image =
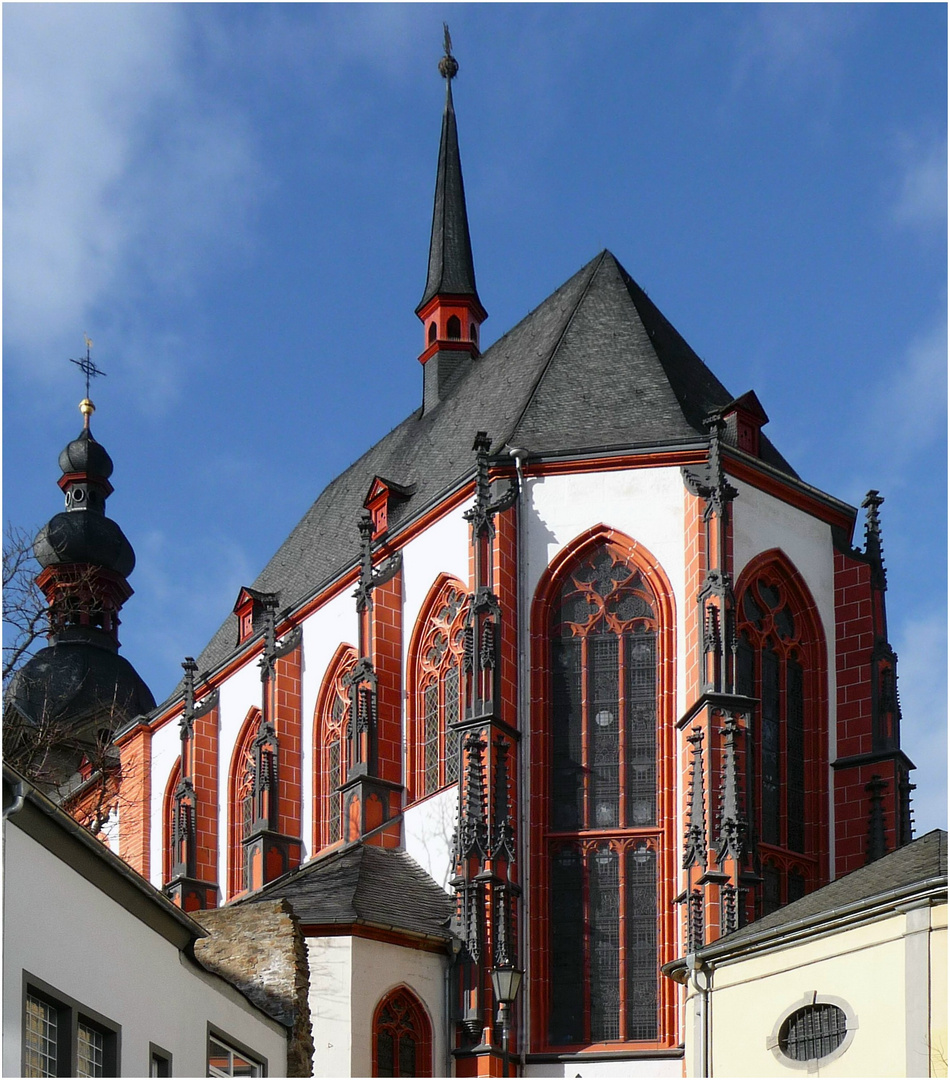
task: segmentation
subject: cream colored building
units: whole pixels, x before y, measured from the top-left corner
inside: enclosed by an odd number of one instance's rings
[[[666,974],[687,986],[685,1010],[686,1076],[793,1077],[797,1075],[837,1077],[922,1077],[947,1075],[947,833],[937,829],[910,844],[664,968]]]

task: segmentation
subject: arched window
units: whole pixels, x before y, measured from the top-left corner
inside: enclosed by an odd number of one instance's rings
[[[461,340],[461,323],[458,316],[452,314],[447,321],[446,327],[447,333],[447,338],[451,340]]]
[[[172,876],[172,869],[175,859],[175,855],[173,851],[174,839],[175,793],[181,779],[181,760],[179,756],[172,769],[164,791],[162,820],[163,836],[162,848],[163,860],[163,882],[168,882]]]
[[[432,1048],[431,1025],[422,1002],[406,987],[400,987],[385,996],[377,1006],[373,1021],[373,1077],[432,1077]]]
[[[351,646],[340,646],[327,671],[318,701],[315,718],[314,847],[315,851],[341,841],[343,835],[341,786],[344,782],[349,768],[347,731],[349,716],[349,699],[344,679],[356,662],[356,652]]]
[[[546,669],[534,685],[542,701],[535,707],[543,748],[537,784],[544,793],[541,827],[547,885],[541,902],[547,909],[535,954],[546,967],[547,988],[536,992],[532,1007],[540,1011],[538,1040],[553,1048],[637,1040],[654,1043],[662,1038],[659,964],[675,945],[671,925],[664,914],[672,898],[665,878],[672,877],[669,792],[673,785],[669,746],[672,700],[670,669],[672,610],[669,588],[652,559],[636,557],[643,550],[612,533],[598,536],[596,529],[574,556],[564,556],[548,582],[544,605],[536,610],[539,639],[536,658]]]
[[[252,745],[260,723],[260,709],[252,708],[247,715],[236,742],[229,773],[229,832],[230,836],[228,881],[230,897],[248,888],[248,878],[245,853],[243,842],[250,832],[253,814],[254,767]]]
[[[753,717],[752,748],[749,763],[750,813],[759,842],[763,880],[758,915],[766,914],[814,889],[820,882],[820,849],[825,845],[820,823],[824,815],[826,781],[820,766],[827,756],[819,734],[821,701],[819,674],[823,664],[823,642],[814,613],[814,604],[795,572],[778,553],[760,558],[743,573],[738,592],[736,674],[736,690],[760,701]]]
[[[437,326],[435,320],[429,324],[428,331],[428,343],[431,344],[436,341],[437,331]]]
[[[433,588],[416,625],[410,650],[414,681],[412,725],[409,740],[410,799],[422,798],[459,781],[459,733],[454,726],[462,717],[464,685],[462,668],[467,597],[460,582],[454,579],[445,579]]]

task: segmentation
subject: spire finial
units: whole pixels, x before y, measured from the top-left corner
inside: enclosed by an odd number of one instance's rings
[[[459,66],[457,61],[452,54],[452,41],[447,23],[443,23],[444,33],[444,56],[440,59],[438,67],[441,75],[449,82],[454,78],[458,71]]]
[[[86,347],[86,353],[84,358],[80,360],[70,359],[70,361],[80,367],[85,376],[85,397],[78,407],[84,418],[84,430],[88,430],[91,414],[95,411],[95,407],[89,396],[90,378],[107,375],[104,371],[98,369],[91,359],[90,353],[93,343],[89,336],[84,334],[84,339]]]

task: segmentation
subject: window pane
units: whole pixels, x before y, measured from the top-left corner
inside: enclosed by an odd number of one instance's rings
[[[803,669],[794,659],[790,659],[787,666],[786,719],[787,743],[786,785],[787,811],[787,845],[791,850],[804,852],[804,828],[805,806],[803,693]]]
[[[24,1037],[25,1050],[24,1061],[25,1075],[29,1077],[51,1077],[57,1075],[57,1052],[58,1018],[56,1010],[45,1002],[28,994],[26,1000],[26,1011]]]
[[[765,649],[762,654],[761,727],[762,747],[762,839],[767,843],[778,844],[780,840],[780,810],[779,787],[780,782],[779,675],[778,657],[771,649]]]
[[[551,811],[553,828],[557,830],[578,828],[582,823],[581,812],[583,792],[581,673],[581,642],[576,639],[552,641],[552,722],[553,754],[552,796]]]
[[[416,1044],[412,1034],[407,1032],[400,1037],[399,1044],[399,1077],[413,1077],[417,1075],[416,1062]]]
[[[78,1027],[78,1077],[94,1077],[103,1076],[104,1048],[104,1035],[80,1021]]]
[[[458,722],[460,713],[460,690],[459,669],[457,664],[452,664],[445,673],[444,688],[445,701],[444,708],[444,735],[445,753],[444,772],[445,784],[457,783],[459,777],[459,732],[451,726]]]
[[[433,682],[424,690],[423,745],[423,790],[427,795],[437,790],[439,786],[439,688],[437,682]]]
[[[551,906],[551,963],[552,985],[557,989],[552,995],[550,1039],[553,1044],[568,1044],[584,1041],[584,927],[582,863],[578,851],[564,850],[554,855],[551,866],[551,895],[557,899]]]
[[[588,691],[590,698],[588,729],[590,793],[588,811],[588,826],[597,829],[616,828],[619,824],[619,663],[618,638],[609,632],[590,636],[588,640]]]
[[[626,796],[627,826],[639,827],[654,824],[656,816],[656,681],[655,634],[651,633],[625,634],[626,661],[626,705],[627,717],[626,732],[628,767],[628,780]]]
[[[326,843],[333,843],[341,838],[341,794],[338,789],[341,779],[341,743],[339,737],[330,743],[327,749],[327,768],[325,779],[327,786],[327,792],[325,800],[326,812]]]
[[[602,848],[594,853],[589,864],[590,951],[591,1041],[617,1040],[620,1036],[620,954],[619,869],[617,852]]]
[[[638,1040],[652,1040],[657,1038],[658,971],[657,956],[657,910],[656,853],[642,844],[627,853],[626,871],[627,1001],[628,1027],[627,1038]]]

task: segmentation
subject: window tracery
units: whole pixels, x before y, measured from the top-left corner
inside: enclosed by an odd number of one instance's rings
[[[458,582],[447,582],[437,593],[432,603],[427,605],[420,620],[422,635],[417,648],[415,710],[415,735],[410,739],[411,767],[411,798],[422,798],[459,781],[459,733],[456,726],[462,717],[464,684],[462,668],[465,649],[465,620],[469,600]]]
[[[658,902],[657,857],[662,844],[657,795],[658,685],[658,603],[651,588],[621,546],[603,541],[575,562],[563,576],[549,607],[549,740],[547,834],[550,977],[548,1040],[550,1045],[592,1044],[617,1040],[655,1041],[658,1037]]]
[[[821,812],[815,767],[818,758],[817,677],[816,629],[797,587],[781,565],[772,560],[753,568],[739,596],[737,618],[736,691],[759,700],[753,715],[753,752],[749,757],[750,812],[759,838],[763,880],[759,915],[767,914],[809,892],[818,885],[817,818]]]
[[[431,1049],[431,1026],[421,1003],[407,988],[401,987],[387,995],[377,1007],[373,1024],[373,1077],[428,1077],[432,1075]]]
[[[325,679],[318,706],[315,793],[315,851],[336,843],[343,838],[341,785],[345,782],[349,766],[348,749],[348,730],[350,710],[349,691],[344,680],[356,662],[356,653],[351,647],[339,652]]]

